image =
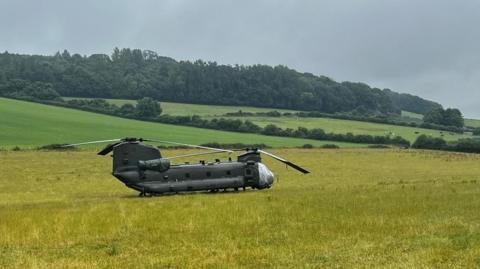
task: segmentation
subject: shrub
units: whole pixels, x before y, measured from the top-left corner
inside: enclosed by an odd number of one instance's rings
[[[321,148],[328,149],[336,149],[341,148],[337,145],[335,144],[325,144],[321,146]]]
[[[149,97],[145,97],[137,101],[136,110],[137,116],[140,118],[152,118],[156,117],[162,113],[162,110],[158,102],[152,98]]]
[[[76,149],[76,148],[72,146],[70,147],[65,147],[64,148],[65,144],[47,144],[49,145],[45,145],[35,148],[38,150],[72,150]]]
[[[412,146],[413,148],[422,149],[445,149],[446,147],[446,142],[445,140],[441,138],[437,138],[424,135],[420,135],[413,144]]]
[[[305,144],[301,147],[305,149],[309,149],[313,148],[313,145],[312,144]]]
[[[261,133],[265,135],[274,135],[272,136],[280,135],[282,130],[282,129],[277,126],[273,124],[268,124],[268,125],[264,127],[262,132]]]
[[[450,145],[449,146],[449,150],[472,153],[480,153],[480,139],[461,139],[455,142],[454,142]]]

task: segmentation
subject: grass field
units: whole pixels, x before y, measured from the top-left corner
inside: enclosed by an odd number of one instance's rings
[[[419,114],[407,111],[401,111],[401,116],[404,117],[409,118],[422,120],[423,119],[423,115],[421,114]]]
[[[465,124],[466,126],[475,127],[480,127],[480,120],[478,119],[471,119],[465,118]],[[423,115],[410,112],[404,111],[402,111],[402,116],[405,117],[415,118],[419,119],[423,119]]]
[[[10,148],[14,146],[31,147],[55,143],[72,143],[80,141],[98,140],[127,137],[144,137],[196,144],[211,142],[228,143],[235,143],[239,142],[250,144],[263,143],[270,146],[281,147],[287,147],[300,146],[308,143],[313,145],[320,146],[327,143],[334,143],[342,147],[361,147],[366,145],[326,141],[268,136],[230,132],[226,132],[204,129],[131,120],[76,110],[8,99],[0,98],[0,148]]]
[[[465,125],[473,127],[477,127],[480,128],[480,120],[474,119],[465,119]]]
[[[228,106],[210,105],[188,104],[183,103],[161,102],[161,106],[163,110],[163,114],[177,115],[182,116],[189,115],[212,116],[220,116],[225,114],[229,112],[236,112],[240,110],[244,111],[253,112],[266,112],[274,110],[281,112],[297,112],[293,110],[281,109],[263,108],[243,106]],[[118,106],[129,103],[135,105],[137,100],[113,99],[105,99],[110,103],[115,104]],[[77,99],[93,99],[91,98],[82,98],[62,97],[66,100]]]
[[[453,140],[457,140],[461,138],[471,137],[471,134],[461,134],[451,133],[447,131],[441,131],[428,129],[408,127],[393,125],[348,120],[344,120],[325,118],[306,118],[284,117],[242,117],[239,119],[248,119],[260,126],[265,126],[268,124],[274,124],[283,128],[291,128],[296,129],[297,127],[316,128],[321,128],[327,132],[342,133],[352,132],[354,134],[366,134],[383,136],[391,134],[400,136],[408,140],[413,143],[418,136],[422,134],[437,137],[441,137],[448,141]]]
[[[311,170],[312,174],[300,175],[276,162],[265,160],[280,179],[270,190],[209,194],[203,193],[138,199],[135,192],[123,186],[110,175],[110,158],[97,156],[91,151],[68,152],[0,151],[1,170],[0,179],[0,268],[272,268],[479,268],[480,262],[480,155],[435,152],[359,149],[318,150],[281,149],[272,151]],[[170,151],[165,155],[185,153],[185,151]]]
[[[297,127],[316,128],[323,128],[326,132],[341,133],[351,132],[355,134],[363,134],[378,135],[382,136],[392,134],[401,136],[413,143],[418,136],[422,134],[437,137],[443,137],[446,141],[457,140],[461,138],[471,137],[470,133],[462,135],[443,131],[408,127],[357,121],[345,120],[326,118],[308,118],[286,117],[242,117],[238,119],[248,119],[260,126],[264,126],[268,124],[274,124],[283,128],[291,128],[296,129]],[[263,112],[275,110],[284,112],[286,111],[293,112],[290,110],[279,110],[271,108],[237,107],[239,106],[217,106],[173,103],[161,102],[163,113],[173,115],[200,115],[207,119],[216,118],[228,112],[235,112],[239,110],[250,112]],[[405,111],[403,111],[401,116],[412,118],[418,120],[422,118],[422,115]],[[136,104],[135,100],[128,100],[106,99],[110,102],[119,105],[127,103]],[[476,122],[476,120],[466,120],[466,122]],[[67,100],[72,98],[64,97]]]

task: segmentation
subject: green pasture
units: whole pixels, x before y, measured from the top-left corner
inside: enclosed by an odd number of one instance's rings
[[[442,131],[420,128],[408,127],[385,124],[347,120],[324,118],[305,118],[286,116],[280,117],[237,117],[243,120],[248,119],[262,127],[272,123],[283,128],[291,128],[295,129],[299,127],[314,128],[323,128],[326,132],[341,133],[345,133],[377,135],[381,136],[388,135],[398,135],[403,137],[413,143],[418,136],[422,134],[437,137],[441,137],[448,141],[471,137],[471,134],[457,134],[446,131]],[[164,114],[177,115],[200,115],[204,118],[209,119],[216,118],[228,112],[235,112],[241,110],[245,112],[265,112],[275,110],[282,112],[293,112],[290,110],[280,110],[269,108],[258,108],[250,107],[228,106],[202,105],[161,102]],[[402,111],[402,117],[413,119],[418,121],[423,117],[422,115],[406,111]],[[137,101],[131,100],[106,99],[110,102],[119,105],[130,103],[134,104]],[[466,123],[480,124],[480,120],[466,120]]]
[[[412,142],[420,135],[423,134],[436,137],[441,137],[447,141],[470,137],[470,134],[461,134],[451,133],[447,131],[443,131],[419,128],[401,126],[375,123],[358,121],[334,119],[328,118],[313,118],[291,117],[242,117],[238,119],[247,119],[262,127],[272,123],[283,128],[291,128],[295,129],[299,127],[314,128],[321,128],[327,132],[340,133],[345,133],[350,132],[354,134],[362,134],[377,135],[381,136],[388,135],[400,136]]]
[[[479,128],[480,128],[480,120],[474,119],[465,119],[465,125],[468,126]]]
[[[334,143],[342,147],[361,147],[366,145],[348,143],[268,136],[253,134],[246,134],[180,126],[132,120],[76,110],[9,99],[0,98],[0,148],[10,148],[15,146],[30,147],[56,143],[71,143],[85,141],[127,137],[128,136],[137,137],[160,138],[164,140],[168,140],[187,143],[198,144],[211,142],[256,144],[263,143],[269,146],[280,147],[288,147],[301,146],[308,143],[317,146]]]
[[[401,111],[401,116],[406,118],[417,119],[421,120],[423,119],[423,115],[407,111]]]
[[[163,112],[161,113],[166,114],[180,116],[190,115],[211,116],[220,116],[230,112],[238,112],[239,110],[251,112],[266,112],[274,110],[281,112],[297,112],[293,110],[281,109],[263,108],[243,106],[228,106],[212,105],[190,104],[181,103],[165,102],[160,102]],[[110,103],[114,104],[118,106],[129,103],[135,105],[137,100],[113,99],[105,99]],[[77,99],[93,99],[91,98],[82,98],[62,97],[66,100]]]
[[[480,120],[478,119],[471,119],[465,118],[465,124],[466,126],[475,127],[479,127],[480,129]],[[406,111],[402,111],[402,117],[413,118],[419,119],[423,119],[423,115],[410,112]]]

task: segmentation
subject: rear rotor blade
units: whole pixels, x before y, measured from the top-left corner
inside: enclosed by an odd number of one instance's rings
[[[111,152],[115,146],[120,144],[124,142],[121,141],[119,142],[107,145],[106,147],[96,154],[101,155],[105,155]]]
[[[78,143],[72,144],[68,144],[61,146],[64,147],[70,147],[82,145],[93,144],[104,143],[113,142],[117,142],[122,140],[120,139],[109,139],[111,140],[107,140],[91,141]]]
[[[279,161],[284,163],[289,166],[305,174],[310,173],[309,171],[291,162],[280,157],[265,151],[261,150],[257,150],[257,151],[269,156]]]
[[[180,143],[176,142],[160,140],[148,139],[142,139],[142,141],[153,142],[168,144],[179,145],[188,147],[206,149],[221,152],[227,152],[231,153],[234,151],[223,149],[215,148],[197,145]]]

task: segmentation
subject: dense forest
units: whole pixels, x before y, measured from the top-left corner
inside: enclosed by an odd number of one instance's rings
[[[344,82],[337,82],[325,76],[318,76],[308,73],[301,73],[283,66],[254,65],[250,66],[234,65],[220,65],[214,62],[194,61],[179,61],[158,55],[154,52],[135,49],[121,49],[115,48],[111,56],[103,54],[95,54],[88,56],[72,55],[67,51],[50,56],[12,54],[7,52],[0,54],[0,95],[26,95],[41,99],[53,99],[58,96],[139,99],[146,96],[163,101],[224,105],[244,105],[262,107],[283,108],[330,113],[345,112],[354,112],[358,114],[381,114],[398,113],[403,110],[424,114],[432,109],[441,107],[439,104],[410,95],[396,93],[387,89],[381,90],[362,83]]]
[[[420,97],[408,94],[394,92],[386,88],[384,91],[392,102],[393,106],[399,109],[424,115],[433,110],[442,108],[442,106],[438,103],[420,98]]]

